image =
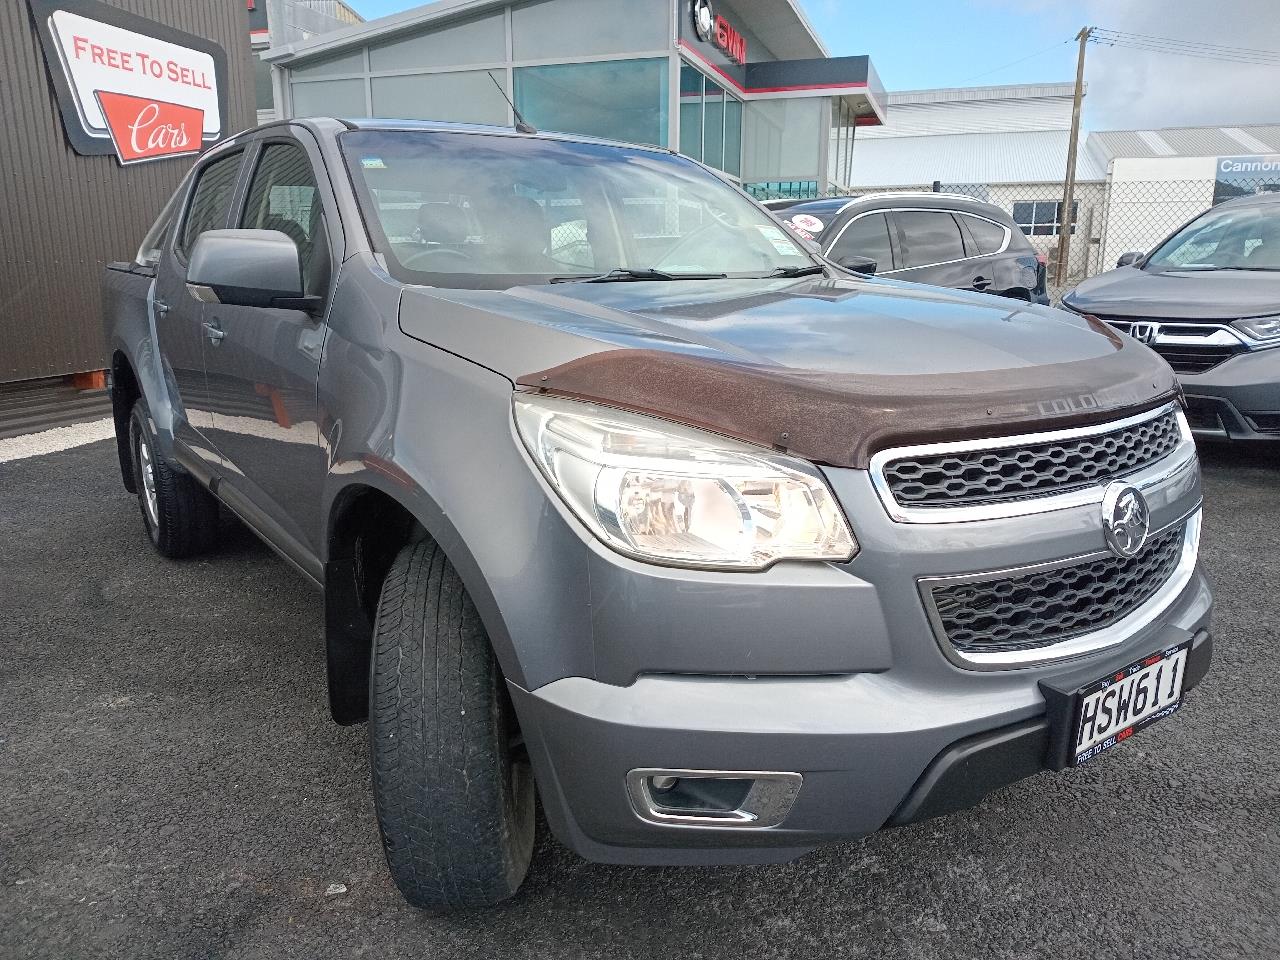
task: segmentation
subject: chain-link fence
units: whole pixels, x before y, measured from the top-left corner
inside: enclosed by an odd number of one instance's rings
[[[1009,213],[1039,254],[1046,258],[1050,297],[1055,300],[1085,279],[1114,268],[1122,253],[1148,251],[1183,224],[1216,203],[1233,197],[1280,191],[1280,178],[1238,179],[1229,184],[1211,180],[1077,182],[1074,193],[1074,219],[1064,282],[1056,283],[1058,249],[1062,233],[1062,184],[959,184],[943,182],[849,191],[850,196],[916,191],[930,191],[963,195],[994,205]]]

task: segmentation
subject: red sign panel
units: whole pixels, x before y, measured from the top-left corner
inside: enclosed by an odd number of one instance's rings
[[[200,152],[205,111],[199,108],[120,93],[97,90],[95,94],[106,121],[118,158],[122,164]]]
[[[716,15],[714,25],[714,42],[730,59],[740,64],[745,64],[747,60],[747,42],[744,36],[738,31],[722,16]]]

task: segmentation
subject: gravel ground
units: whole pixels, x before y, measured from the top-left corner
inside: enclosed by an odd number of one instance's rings
[[[1013,958],[1065,957],[1274,958],[1280,951],[1280,701],[1280,494],[1273,465],[1229,451],[1206,456],[1208,516],[1204,558],[1220,595],[1215,668],[1179,715],[1080,771],[1041,775],[995,794],[975,811],[822,850],[787,866],[720,869],[616,868],[585,864],[542,831],[532,871],[518,898],[495,910],[451,915],[425,915],[402,904],[385,873],[372,812],[363,728],[339,729],[326,718],[319,598],[280,561],[234,526],[218,555],[178,564],[160,559],[145,540],[135,501],[120,488],[111,443],[99,442],[0,466],[0,957],[501,957],[718,958],[722,957]]]

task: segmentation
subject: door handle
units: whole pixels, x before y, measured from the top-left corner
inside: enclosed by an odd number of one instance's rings
[[[168,303],[158,299],[154,299],[153,304],[157,320],[162,320],[166,318],[169,312],[170,308]]]
[[[992,284],[992,280],[983,276],[979,276],[974,278],[972,285],[975,290],[984,290]]]
[[[202,325],[208,338],[213,346],[218,346],[227,335],[215,321],[205,321]]]

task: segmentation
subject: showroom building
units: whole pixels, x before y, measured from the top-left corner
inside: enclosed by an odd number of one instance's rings
[[[286,116],[386,117],[512,125],[510,97],[525,119],[537,128],[670,147],[717,168],[761,196],[808,196],[840,190],[848,184],[856,128],[884,122],[884,94],[868,56],[830,57],[796,0],[504,0],[439,0],[433,3],[305,41],[275,47],[261,55],[273,68],[276,98]]]

